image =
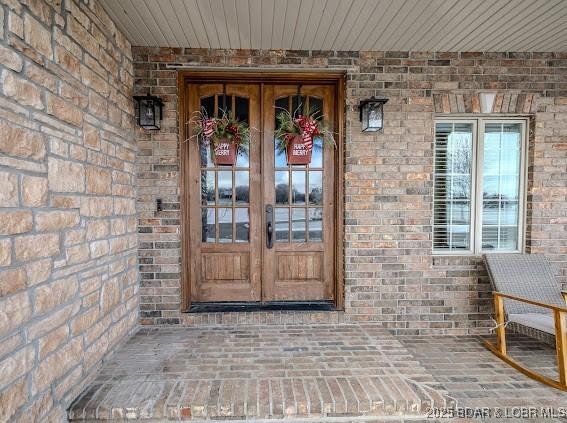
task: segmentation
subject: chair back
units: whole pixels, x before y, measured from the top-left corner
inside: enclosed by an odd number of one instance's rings
[[[538,254],[485,254],[483,258],[494,290],[501,293],[513,295],[549,304],[565,307],[559,284],[555,278],[550,264],[545,256]],[[505,298],[504,305],[506,314],[516,314],[535,313],[550,314],[549,310],[544,308],[511,300]]]

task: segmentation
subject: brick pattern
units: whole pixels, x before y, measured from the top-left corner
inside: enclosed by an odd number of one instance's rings
[[[451,407],[455,403],[444,391],[433,386],[434,380],[393,336],[375,325],[344,324],[346,325],[229,327],[217,328],[176,328],[142,329],[105,365],[96,379],[69,409],[70,421],[117,419],[137,419],[204,420],[294,418],[327,421],[327,417],[410,416],[423,415],[429,407]]]
[[[459,93],[458,90],[453,90],[451,94],[433,94],[434,113],[446,113],[452,114],[475,113],[488,113],[517,114],[531,114],[535,113],[537,100],[536,95],[532,93],[526,94],[517,93],[512,90],[508,90],[505,92],[492,91],[489,93],[494,95],[490,104],[487,104],[486,110],[483,110],[482,103],[482,93]]]
[[[508,322],[506,327],[511,331],[518,334],[524,335],[537,340],[542,343],[548,345],[554,349],[556,345],[555,335],[533,328],[527,326],[521,325],[515,322]]]
[[[545,97],[538,101],[538,107],[535,120],[531,129],[535,135],[530,146],[529,161],[529,180],[528,203],[527,223],[528,227],[527,247],[529,252],[546,254],[556,266],[562,283],[567,284],[567,251],[566,232],[565,201],[567,194],[567,182],[565,168],[565,164],[567,160],[567,97]]]
[[[209,328],[144,328],[105,364],[100,374],[70,408],[70,421],[100,421],[113,417],[117,419],[218,421],[241,421],[246,417],[285,418],[295,422],[340,422],[415,421],[415,414],[424,414],[430,405],[448,407],[440,412],[450,413],[452,408],[477,410],[476,418],[453,420],[446,414],[438,420],[430,416],[419,421],[503,421],[495,413],[507,413],[509,421],[523,421],[517,413],[532,407],[531,421],[561,422],[560,410],[565,404],[567,393],[549,387],[523,375],[496,357],[484,347],[480,336],[393,336],[374,324],[343,324],[307,327],[293,326],[268,326]],[[524,336],[508,334],[509,352],[527,366],[550,377],[557,378],[555,349]],[[534,412],[551,414],[552,409],[559,418],[554,419]]]
[[[343,323],[345,320],[343,311],[268,311],[262,312],[259,311],[255,312],[222,312],[200,313],[182,313],[180,317],[182,326],[211,326],[242,325],[246,326],[257,325],[303,325],[334,324]]]
[[[514,414],[513,408],[534,408],[537,413],[542,413],[542,407],[549,415],[531,414],[532,421],[564,421],[564,417],[557,412],[567,400],[567,393],[547,386],[523,375],[496,357],[483,346],[481,336],[439,336],[423,337],[406,336],[396,338],[409,352],[415,360],[432,374],[439,386],[443,387],[456,402],[459,407],[478,408],[484,407],[492,410],[491,419],[483,419],[479,416],[468,421],[487,421],[492,422],[503,421],[503,413],[498,419],[494,414],[498,409],[507,414],[506,420],[515,417],[514,421],[524,421],[518,414]],[[527,367],[546,376],[558,379],[555,348],[523,335],[518,335],[507,333],[508,352],[511,356]],[[549,409],[555,410],[556,420],[550,417]]]
[[[479,257],[433,257],[432,252],[433,126],[435,113],[474,113],[481,110],[479,94],[489,91],[497,93],[492,113],[529,113],[532,117],[528,226],[528,250],[546,253],[558,266],[562,282],[567,281],[567,237],[563,215],[566,209],[564,168],[565,158],[567,53],[514,53],[372,52],[217,50],[134,47],[133,52],[136,83],[135,91],[160,95],[165,101],[165,118],[161,132],[138,132],[138,211],[140,239],[139,260],[141,276],[141,320],[143,324],[192,324],[196,321],[179,312],[180,276],[178,125],[177,106],[176,67],[220,66],[271,69],[317,68],[343,69],[347,72],[346,114],[345,205],[345,321],[380,321],[393,332],[408,334],[450,334],[485,333],[490,324],[490,288]],[[385,108],[385,130],[379,134],[360,134],[357,108],[359,101],[374,95],[390,98]],[[164,212],[155,213],[155,198],[163,198]]]
[[[80,0],[52,1],[42,0],[26,1],[0,0],[0,421],[62,421],[69,404],[82,390],[108,355],[138,323],[138,283],[136,263],[135,170],[136,145],[133,134],[133,108],[132,101],[133,69],[130,45],[96,1]]]

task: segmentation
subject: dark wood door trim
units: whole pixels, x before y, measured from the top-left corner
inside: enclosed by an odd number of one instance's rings
[[[251,71],[240,71],[236,69],[233,71],[215,71],[183,70],[178,72],[178,80],[195,83],[200,82],[207,83],[205,82],[220,83],[224,82],[253,83],[288,84],[296,85],[299,81],[306,84],[308,83],[313,85],[320,84],[331,84],[335,85],[342,81],[343,85],[346,77],[346,73],[333,71],[327,72],[322,72],[304,71],[300,72],[292,71],[272,71],[266,70],[257,72]]]
[[[337,309],[344,310],[344,173],[344,139],[345,117],[345,72],[336,72],[248,71],[220,71],[184,70],[178,72],[178,103],[179,117],[178,121],[180,145],[179,151],[180,169],[181,245],[181,299],[180,306],[182,312],[186,311],[191,304],[191,279],[189,227],[188,223],[190,218],[187,180],[189,172],[189,164],[188,147],[186,141],[188,134],[187,122],[189,119],[188,91],[186,86],[190,83],[223,82],[256,83],[261,85],[265,83],[290,84],[295,85],[299,80],[303,83],[333,85],[335,90],[335,127],[337,131],[337,153],[335,157],[335,181],[337,181],[335,192],[334,222],[336,230],[334,277],[335,275],[335,305]]]

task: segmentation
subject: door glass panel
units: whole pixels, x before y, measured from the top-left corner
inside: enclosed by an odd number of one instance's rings
[[[215,208],[202,208],[202,242],[215,242],[216,237],[215,228]]]
[[[279,230],[276,235],[276,240],[280,242],[304,242],[308,240],[312,242],[322,242],[323,223],[323,164],[324,144],[322,138],[316,137],[313,144],[312,159],[310,165],[288,165],[285,152],[278,149],[279,140],[274,139],[274,155],[275,205],[290,205],[284,217],[284,208],[278,208],[275,213],[278,220]],[[322,98],[311,96],[302,96],[299,100],[295,94],[275,100],[276,128],[278,124],[276,115],[284,109],[293,114],[305,113],[308,109],[311,113],[315,113],[317,118],[322,122],[324,112]],[[290,222],[288,226],[287,217]]]
[[[249,160],[249,150],[245,148],[239,148],[236,163],[236,167],[241,168],[249,168],[250,165]]]
[[[323,168],[323,149],[324,145],[323,141],[320,137],[316,137],[314,141],[314,147],[312,153],[312,160],[310,166],[312,168]],[[319,121],[322,122],[324,113],[323,105],[323,101],[321,98],[313,97],[309,97],[309,107]]]
[[[286,154],[284,150],[280,151],[277,146],[277,145],[279,141],[280,140],[276,139],[275,144],[276,144],[275,151],[275,166],[278,168],[287,167]]]
[[[201,139],[200,148],[201,180],[201,203],[209,207],[202,207],[202,242],[249,242],[250,220],[248,207],[235,207],[250,204],[250,176],[248,152],[243,149],[239,151],[236,166],[232,167],[223,166],[217,167],[212,160],[210,146],[204,144]],[[250,118],[250,100],[247,98],[229,95],[224,98],[222,92],[212,96],[201,98],[200,103],[201,109],[209,116],[217,116],[225,111],[229,113],[234,111],[237,119],[248,123]]]
[[[235,208],[235,215],[235,242],[249,242],[249,212],[248,208]]]
[[[218,211],[219,235],[219,242],[232,242],[232,208],[219,208]]]
[[[321,137],[314,138],[312,154],[312,159],[310,164],[310,168],[323,168],[323,162],[324,146],[323,141]]]
[[[210,117],[214,115],[214,110],[215,96],[210,96],[201,99],[201,109],[206,115]]]
[[[235,176],[235,200],[237,204],[244,204],[249,203],[249,171],[236,171]]]
[[[225,98],[222,93],[218,95],[218,114],[220,117],[224,113],[230,114],[232,111],[232,96],[227,94]]]
[[[205,144],[201,139],[200,142],[200,155],[201,167],[205,167],[210,168],[214,166],[211,156],[211,150],[210,146]]]
[[[309,242],[321,242],[323,239],[322,225],[323,213],[323,208],[308,208],[309,218],[308,224],[309,234]]]
[[[292,98],[292,115],[296,116],[299,115],[304,114],[304,113],[306,109],[305,102],[306,100],[305,96],[301,96],[293,95]]]
[[[275,171],[275,194],[276,204],[289,204],[289,171]]]
[[[323,197],[322,171],[309,171],[309,205],[322,205]]]
[[[305,242],[306,232],[305,208],[292,208],[292,242]]]
[[[215,171],[202,171],[201,174],[202,199],[202,204],[213,205],[215,204]]]
[[[309,110],[314,114],[317,119],[321,121],[324,113],[323,106],[323,101],[322,99],[317,97],[309,96]]]
[[[288,110],[289,112],[289,97],[281,97],[283,98],[276,99],[275,102],[275,110],[276,118],[277,114],[283,110]],[[275,123],[277,126],[277,118]]]
[[[235,96],[235,116],[237,120],[242,121],[248,122],[249,120],[249,99],[243,97]]]
[[[283,208],[277,207],[279,208],[275,208],[275,238],[276,242],[289,242],[289,208]]]
[[[219,204],[232,204],[232,171],[218,171],[218,198]]]
[[[292,174],[292,191],[291,189],[292,204],[298,205],[301,204],[305,204],[306,188],[306,171],[293,171]]]
[[[274,149],[275,157],[274,164],[276,168],[287,167],[287,164],[285,151],[280,150],[278,147],[279,143],[279,139],[276,138],[274,141]],[[275,114],[276,118],[275,123],[275,130],[279,127],[277,118],[278,114],[285,110],[289,111],[289,97],[285,97],[275,100]]]

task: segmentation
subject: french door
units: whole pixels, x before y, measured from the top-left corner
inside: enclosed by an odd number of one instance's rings
[[[189,209],[187,227],[191,302],[249,302],[333,300],[336,232],[334,222],[335,150],[320,138],[315,138],[310,165],[288,165],[285,152],[279,149],[274,134],[277,123],[276,115],[284,109],[292,113],[301,113],[309,110],[318,112],[324,125],[332,130],[335,120],[334,87],[329,85],[304,85],[298,90],[297,85],[274,85],[254,83],[206,84],[188,84],[188,116],[202,109],[210,116],[219,114],[224,110],[249,124],[251,137],[248,151],[240,151],[234,166],[215,165],[210,148],[195,137],[193,124],[189,123],[187,180],[184,185]]]

